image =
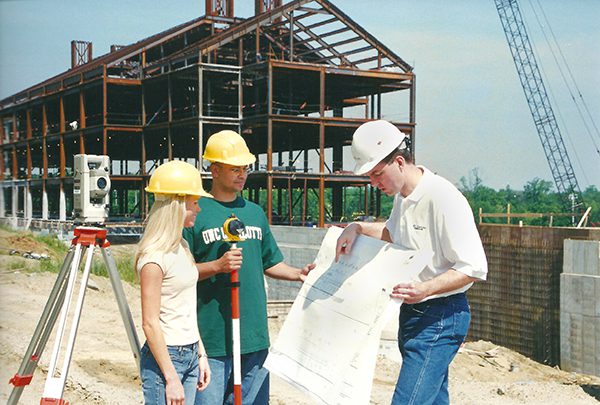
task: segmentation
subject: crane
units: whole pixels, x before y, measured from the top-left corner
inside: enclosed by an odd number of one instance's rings
[[[558,192],[563,196],[565,203],[573,212],[580,211],[583,206],[582,194],[579,186],[549,99],[522,17],[517,0],[494,0],[523,90],[550,168]]]

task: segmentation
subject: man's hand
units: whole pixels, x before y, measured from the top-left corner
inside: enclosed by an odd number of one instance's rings
[[[477,279],[468,276],[453,269],[449,270],[427,281],[410,283],[400,283],[393,287],[392,293],[389,295],[393,298],[397,298],[402,299],[405,303],[410,304],[418,303],[430,296],[440,294],[459,289],[470,283],[477,281]]]
[[[394,286],[391,294],[389,295],[393,298],[402,299],[405,303],[409,304],[413,304],[421,301],[430,295],[424,283],[419,282],[417,283],[401,283]]]
[[[336,245],[336,249],[335,262],[337,262],[342,254],[350,254],[353,244],[357,237],[359,233],[360,225],[356,223],[350,223],[344,230],[338,239]]]
[[[306,278],[310,271],[312,271],[316,266],[316,264],[315,263],[311,263],[306,265],[302,268],[300,273],[299,276],[301,282],[303,282],[307,279]]]
[[[242,255],[242,248],[232,248],[221,256],[218,260],[218,267],[220,273],[230,273],[235,270],[239,270],[241,267],[243,258]]]
[[[293,267],[283,262],[280,262],[275,265],[265,270],[264,273],[268,276],[275,279],[282,280],[293,281],[297,281],[304,282],[308,273],[317,265],[313,263],[308,264],[301,269],[296,267]]]

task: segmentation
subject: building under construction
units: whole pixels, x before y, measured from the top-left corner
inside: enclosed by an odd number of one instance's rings
[[[382,117],[382,109],[386,101],[394,110],[394,124],[409,137],[414,152],[415,100],[415,77],[410,66],[328,0],[296,0],[283,4],[281,0],[255,0],[255,17],[244,19],[234,17],[234,0],[206,0],[206,15],[126,46],[112,46],[108,54],[93,58],[91,42],[73,41],[71,69],[0,101],[0,178],[3,191],[0,195],[0,217],[64,221],[70,218],[73,205],[73,156],[80,153],[110,156],[111,164],[110,221],[139,221],[147,216],[149,202],[144,189],[153,170],[165,160],[184,159],[209,174],[201,158],[208,136],[225,128],[240,132],[258,159],[249,176],[244,196],[263,205],[271,223],[320,225],[346,220],[351,212],[379,216],[380,192],[370,187],[368,177],[352,175],[352,161],[343,162],[354,130],[363,122]],[[346,197],[349,188],[361,197],[351,203]]]

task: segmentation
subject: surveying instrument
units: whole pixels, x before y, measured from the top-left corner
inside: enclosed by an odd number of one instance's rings
[[[63,396],[90,273],[93,255],[96,248],[100,248],[111,283],[133,355],[139,370],[140,354],[140,345],[133,321],[114,259],[108,248],[110,244],[106,238],[107,231],[103,226],[109,210],[109,199],[110,183],[109,172],[110,164],[108,156],[101,156],[80,154],[74,156],[74,216],[76,225],[70,247],[17,373],[8,381],[14,386],[8,401],[9,405],[17,404],[25,386],[31,382],[36,367],[57,320],[59,322],[43,394],[39,405],[68,405]],[[79,277],[79,290],[71,319],[66,345],[62,345],[77,279]],[[86,254],[84,268],[79,276],[79,270],[84,253]],[[61,357],[63,366],[58,367]]]
[[[234,405],[242,405],[241,369],[241,352],[240,329],[239,291],[240,283],[238,270],[234,270],[230,273],[231,293],[232,319],[232,335],[233,357],[233,383]],[[245,240],[241,235],[245,230],[245,225],[233,213],[226,220],[223,225],[223,230],[228,239],[231,243],[231,248],[235,249],[238,242]]]

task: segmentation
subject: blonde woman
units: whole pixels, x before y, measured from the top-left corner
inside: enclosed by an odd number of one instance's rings
[[[196,391],[205,389],[210,381],[210,371],[204,347],[198,330],[196,318],[196,287],[198,272],[186,241],[182,237],[182,229],[193,225],[199,211],[198,198],[211,196],[203,190],[200,174],[194,166],[181,161],[170,161],[157,168],[151,177],[146,191],[155,194],[155,201],[151,209],[144,233],[139,243],[135,263],[140,279],[143,330],[147,340],[141,351],[141,374],[144,399],[146,404],[194,404]]]

